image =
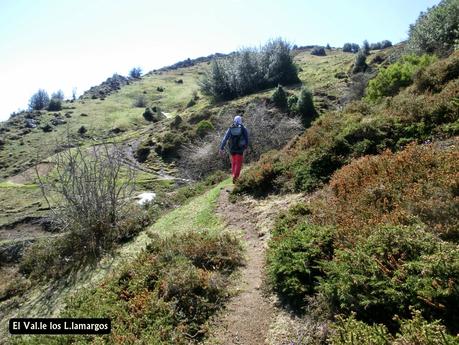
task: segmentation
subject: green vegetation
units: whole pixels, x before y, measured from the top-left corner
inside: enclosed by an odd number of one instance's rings
[[[381,69],[376,77],[369,82],[366,94],[366,98],[370,101],[377,101],[386,96],[392,96],[398,93],[401,88],[410,85],[413,81],[414,75],[419,71],[427,67],[437,59],[433,56],[425,55],[420,56],[412,55],[406,55],[399,61],[386,68]]]
[[[440,55],[445,55],[452,52],[459,42],[459,33],[458,29],[459,21],[459,0],[442,0],[439,4],[429,9],[420,15],[415,24],[410,26],[408,44],[411,49],[418,53],[436,53]]]
[[[16,344],[40,344],[44,342],[51,344],[88,343],[100,342],[110,344],[121,344],[143,342],[158,344],[183,344],[199,341],[206,333],[206,322],[228,296],[227,286],[229,274],[243,262],[242,249],[237,238],[221,231],[223,227],[213,211],[218,196],[222,187],[231,183],[227,180],[216,186],[208,192],[189,201],[186,205],[163,216],[150,229],[150,245],[132,262],[127,264],[113,276],[108,278],[97,287],[80,292],[70,300],[61,317],[111,317],[114,327],[111,334],[103,337],[80,336],[70,337],[47,337],[43,336],[16,338]]]
[[[434,63],[414,78],[414,84],[393,97],[389,101],[374,105],[363,100],[349,104],[339,115],[331,112],[321,115],[296,141],[279,152],[271,152],[262,157],[259,162],[244,173],[239,180],[234,191],[236,193],[247,192],[258,195],[272,191],[311,191],[328,182],[333,172],[354,158],[364,155],[381,153],[387,148],[395,150],[402,148],[409,142],[431,140],[435,137],[454,135],[458,116],[456,99],[459,87],[456,77],[459,64],[458,53],[453,53],[449,58]],[[436,85],[437,93],[431,93],[432,84]]]
[[[244,49],[239,51],[234,55],[228,58],[217,60],[213,60],[210,72],[206,74],[201,83],[201,91],[205,94],[212,96],[215,101],[223,101],[250,94],[254,92],[275,86],[279,84],[286,85],[297,83],[299,82],[296,69],[291,54],[291,45],[281,39],[277,39],[267,43],[260,49]]]
[[[318,278],[324,275],[320,265],[321,260],[330,260],[333,254],[333,232],[330,228],[311,225],[304,223],[291,227],[285,229],[280,223],[273,229],[273,236],[267,256],[268,270],[268,278],[275,291],[279,292],[282,296],[287,298],[292,304],[303,305],[305,296],[313,293],[318,282]]]
[[[326,56],[325,48],[323,47],[316,47],[311,50],[311,55],[322,56]]]
[[[437,320],[433,322],[428,322],[422,317],[418,311],[413,311],[413,319],[398,319],[400,326],[400,330],[395,336],[391,335],[386,327],[381,324],[377,324],[369,325],[364,322],[356,320],[355,315],[346,318],[338,317],[337,323],[333,325],[333,331],[329,340],[332,345],[355,345],[358,338],[358,344],[369,345],[415,344],[422,345],[450,345],[459,343],[458,338],[447,334],[445,327]]]
[[[214,127],[211,122],[210,122],[206,120],[202,120],[197,124],[196,129],[196,134],[201,138],[208,134],[210,132],[214,130]]]
[[[348,314],[352,311],[356,313],[360,319],[371,323],[376,322],[391,326],[394,315],[405,318],[410,316],[409,307],[422,311],[423,316],[429,319],[441,319],[452,329],[456,328],[458,320],[455,314],[459,303],[459,295],[455,289],[451,289],[451,285],[459,281],[459,252],[455,244],[442,241],[432,234],[415,227],[387,227],[375,228],[368,238],[360,240],[352,248],[336,249],[333,260],[322,264],[327,276],[320,283],[318,291],[326,296],[337,311]]]
[[[40,89],[30,98],[29,103],[29,109],[32,110],[39,110],[43,109],[47,107],[49,103],[49,98],[48,94],[45,90],[41,89]]]
[[[342,48],[343,52],[347,52],[356,53],[359,51],[360,47],[358,44],[354,43],[345,43]]]
[[[352,344],[352,339],[369,338],[370,343],[397,344],[398,339],[415,339],[419,336],[427,344],[428,336],[435,340],[453,339],[448,333],[456,334],[459,321],[455,312],[459,303],[459,292],[455,287],[459,282],[459,259],[457,229],[459,218],[456,205],[457,187],[455,176],[459,168],[456,140],[446,147],[431,145],[411,145],[400,152],[364,157],[338,170],[333,176],[326,191],[312,197],[307,205],[301,202],[279,217],[273,230],[268,251],[268,276],[273,289],[290,304],[302,310],[312,298],[321,298],[320,313],[329,310],[350,317],[332,326],[338,331],[330,337],[332,344]],[[411,318],[413,307],[417,314]]]
[[[287,108],[287,97],[285,92],[282,86],[280,85],[278,85],[271,97],[271,101],[278,107],[283,110]]]
[[[302,87],[296,106],[294,109],[300,116],[305,127],[308,127],[313,120],[317,114],[314,106],[312,93],[308,88]]]

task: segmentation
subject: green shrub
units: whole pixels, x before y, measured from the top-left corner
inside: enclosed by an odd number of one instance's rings
[[[173,129],[178,129],[182,123],[183,121],[182,117],[180,115],[176,115],[169,126]]]
[[[400,320],[400,329],[396,336],[395,345],[407,345],[411,344],[422,345],[455,345],[459,344],[459,337],[448,334],[445,327],[437,320],[429,322],[424,319],[419,311],[414,310],[412,313],[413,314],[411,319],[404,320]]]
[[[459,338],[451,335],[447,333],[445,327],[437,320],[430,322],[426,321],[418,311],[414,311],[411,319],[406,319],[398,320],[400,324],[400,330],[395,336],[391,335],[386,327],[381,324],[374,324],[370,325],[356,319],[354,314],[348,317],[339,316],[336,323],[332,325],[332,330],[331,335],[328,340],[331,345],[350,345],[355,344],[382,345],[450,345],[459,344]]]
[[[333,153],[331,150],[323,150],[318,149],[309,151],[307,154],[299,154],[289,167],[293,174],[294,184],[294,189],[297,191],[303,191],[310,192],[328,181],[333,172],[343,165],[341,158]]]
[[[457,328],[459,318],[456,312],[459,307],[459,291],[453,287],[459,282],[459,248],[451,243],[443,241],[433,234],[415,227],[388,226],[375,228],[369,236],[354,244],[352,248],[335,250],[333,261],[326,261],[321,264],[327,276],[319,283],[318,291],[325,295],[337,310],[349,314],[355,311],[358,318],[365,321],[383,323],[394,330],[394,326],[393,316],[409,317],[411,306],[421,311],[425,317],[442,319],[448,327]]]
[[[300,92],[300,96],[299,96],[296,109],[301,117],[303,122],[305,126],[309,126],[310,124],[317,114],[314,106],[312,93],[307,87],[303,87]]]
[[[133,67],[129,72],[129,76],[132,78],[136,79],[141,78],[142,74],[142,69],[139,67]]]
[[[200,137],[202,138],[215,129],[211,122],[207,120],[203,120],[199,122],[196,127],[196,134]]]
[[[323,47],[314,47],[311,51],[311,55],[322,56],[326,56],[325,48]]]
[[[284,212],[279,215],[276,220],[272,232],[272,236],[280,236],[294,228],[301,223],[303,223],[306,221],[306,217],[310,212],[309,208],[304,203],[298,203],[289,208],[287,212]]]
[[[408,42],[408,46],[417,53],[430,53],[447,54],[451,52],[457,44],[459,40],[459,2],[456,0],[442,0],[439,4],[427,10],[427,12],[422,12],[414,24],[410,26]]]
[[[165,118],[165,117],[161,112],[160,108],[156,106],[154,107],[150,107],[146,108],[143,114],[144,119],[151,122],[157,122]]]
[[[280,155],[279,151],[273,150],[262,154],[256,166],[250,169],[239,178],[233,190],[233,194],[239,194],[245,192],[249,192],[255,196],[264,196],[275,188],[275,178],[280,175],[283,169],[283,165],[280,159]]]
[[[144,94],[141,94],[136,97],[133,104],[136,107],[145,107],[147,104],[147,99]]]
[[[368,325],[364,322],[360,321],[355,318],[355,314],[350,315],[352,316],[346,317],[338,316],[337,321],[332,326],[332,330],[331,335],[328,340],[331,345],[354,345],[358,344],[367,345],[392,345],[393,338],[385,325],[379,324]]]
[[[342,48],[343,52],[349,52],[356,53],[358,52],[360,48],[358,44],[354,43],[345,43]]]
[[[62,110],[62,103],[60,99],[58,99],[52,98],[49,102],[47,108],[48,111],[58,111]]]
[[[281,85],[278,85],[271,97],[271,101],[278,107],[281,109],[286,109],[287,107],[287,99],[286,94],[284,90]]]
[[[407,55],[400,61],[395,63],[384,69],[381,69],[376,77],[370,81],[367,89],[365,98],[370,101],[376,101],[385,96],[392,96],[398,93],[401,88],[409,85],[413,82],[413,78],[416,72],[426,67],[436,60],[435,57],[427,55],[418,56],[414,55]]]
[[[179,150],[185,139],[179,132],[172,131],[166,133],[161,137],[160,142],[155,148],[155,151],[159,154],[164,158],[168,158],[175,157],[178,155]]]
[[[353,66],[352,73],[355,74],[359,73],[363,73],[367,70],[368,66],[366,62],[366,58],[368,54],[364,49],[366,48],[363,48],[357,53],[356,58]]]
[[[445,60],[441,63],[436,63],[431,65],[425,69],[421,70],[415,75],[414,82],[417,91],[422,92],[429,91],[436,92],[440,92],[444,84],[452,80],[459,78],[459,52],[456,52],[451,55],[449,59]]]
[[[267,254],[267,270],[268,278],[273,287],[281,296],[286,298],[289,302],[296,306],[300,306],[304,305],[304,297],[313,293],[318,282],[317,278],[324,274],[319,264],[321,260],[330,260],[333,254],[333,231],[329,228],[311,225],[307,224],[304,219],[292,227],[287,229],[284,222],[278,222],[277,227],[274,231],[273,236],[269,243],[269,248]]]
[[[29,101],[29,109],[32,110],[41,110],[47,107],[49,103],[49,97],[47,92],[43,89],[39,89],[36,93],[32,95]]]
[[[297,108],[298,98],[296,95],[292,95],[287,98],[287,105],[289,112],[293,113],[297,113],[298,109]]]
[[[186,106],[187,108],[194,107],[192,106],[196,105],[196,100],[192,98],[192,99],[189,100]]]

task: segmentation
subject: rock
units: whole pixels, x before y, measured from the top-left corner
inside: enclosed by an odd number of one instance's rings
[[[25,121],[25,127],[28,128],[35,128],[37,127],[37,123],[35,119],[31,118],[26,118]]]
[[[63,124],[67,123],[66,122],[64,119],[60,118],[55,118],[50,121],[52,125],[57,126]]]
[[[85,113],[81,113],[80,116],[86,117],[89,115]]]

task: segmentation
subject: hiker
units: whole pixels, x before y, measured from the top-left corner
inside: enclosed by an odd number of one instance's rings
[[[247,130],[242,123],[242,117],[238,115],[234,117],[233,124],[228,128],[222,141],[220,145],[220,152],[223,156],[225,146],[228,140],[230,148],[233,182],[234,184],[239,177],[243,162],[243,156],[244,150],[248,149],[249,142],[249,138]]]

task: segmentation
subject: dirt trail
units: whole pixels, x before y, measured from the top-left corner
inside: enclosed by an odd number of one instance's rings
[[[217,209],[217,213],[226,223],[229,231],[243,231],[246,247],[246,265],[241,271],[236,288],[238,294],[230,300],[225,309],[216,319],[217,319],[206,344],[239,344],[248,345],[264,343],[274,314],[274,307],[272,301],[263,295],[261,287],[263,278],[265,255],[265,242],[263,233],[259,233],[257,229],[257,218],[254,213],[250,212],[251,208],[247,201],[232,203],[228,201],[229,190],[224,189],[220,196]]]

